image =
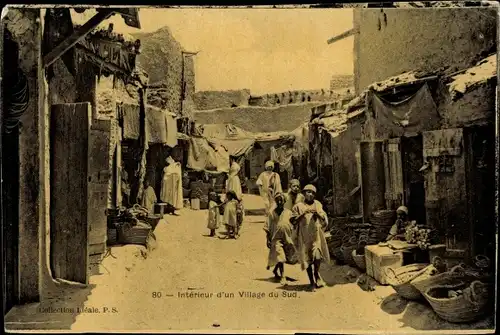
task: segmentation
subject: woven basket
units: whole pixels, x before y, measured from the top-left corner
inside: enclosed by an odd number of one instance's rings
[[[461,323],[477,321],[489,311],[490,307],[489,298],[490,290],[487,285],[479,281],[473,281],[470,286],[462,282],[450,285],[435,286],[430,288],[425,291],[424,296],[432,307],[436,314],[446,321],[454,323]],[[449,298],[447,294],[449,290],[460,290],[464,293],[455,297]]]
[[[461,274],[456,273],[449,271],[442,273],[438,274],[425,278],[424,276],[418,277],[411,281],[411,283],[416,289],[420,291],[422,295],[430,288],[433,287],[445,285],[452,285],[461,283],[465,283],[464,278]]]
[[[354,262],[358,268],[364,271],[366,270],[366,264],[365,255],[358,255],[356,252],[356,250],[353,250],[352,253],[352,257],[354,261]]]
[[[420,291],[413,286],[410,282],[422,274],[427,268],[427,264],[413,264],[411,265],[404,266],[394,270],[391,268],[386,268],[385,271],[388,284],[392,286],[395,291],[402,297],[409,300],[415,300],[420,299],[421,295]]]
[[[147,217],[142,217],[140,220],[150,225],[151,226],[153,231],[154,231],[161,219],[161,216],[159,215],[151,215]]]
[[[129,224],[124,224],[119,227],[117,237],[118,235],[118,242],[121,244],[133,244],[146,245],[147,239],[150,234],[152,230],[151,228],[132,226]]]

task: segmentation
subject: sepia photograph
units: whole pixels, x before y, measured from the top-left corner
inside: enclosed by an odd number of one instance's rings
[[[498,196],[498,166],[497,53],[499,6],[495,1],[430,1],[320,5],[224,6],[170,6],[8,5],[2,8],[0,153],[3,315],[5,332],[181,333],[480,334],[493,333],[496,327]]]

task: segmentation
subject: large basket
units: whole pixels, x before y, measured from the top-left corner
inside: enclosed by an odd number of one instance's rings
[[[398,268],[395,270],[391,268],[385,268],[387,283],[392,286],[395,291],[402,297],[409,300],[417,300],[421,298],[421,294],[419,290],[414,287],[411,283],[414,279],[420,276],[426,269],[428,265],[426,264],[413,264]]]
[[[450,285],[435,286],[430,288],[425,291],[424,296],[438,316],[449,322],[456,323],[461,323],[477,321],[485,315],[490,310],[489,298],[490,290],[487,285],[479,281],[474,281],[468,286],[463,282]],[[462,294],[450,298],[448,295],[449,290],[463,290]]]
[[[355,249],[352,252],[352,257],[354,261],[354,262],[358,268],[364,271],[366,270],[366,262],[365,255],[358,255]]]
[[[433,287],[445,285],[452,285],[460,283],[465,283],[463,275],[459,273],[451,271],[446,272],[427,277],[423,276],[418,277],[411,281],[411,283],[416,289],[420,291],[422,295],[430,288]]]
[[[142,227],[138,226],[133,226],[129,224],[124,224],[119,227],[117,237],[118,235],[118,242],[121,244],[134,244],[145,245],[147,244],[147,240],[152,230],[151,228]]]
[[[161,219],[161,216],[159,215],[149,215],[151,216],[139,218],[141,219],[140,220],[150,225],[153,231],[154,231]]]

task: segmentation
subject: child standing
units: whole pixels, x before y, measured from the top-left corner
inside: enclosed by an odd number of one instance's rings
[[[221,217],[220,213],[219,206],[221,203],[220,199],[216,193],[214,192],[210,192],[209,197],[209,201],[208,222],[207,227],[210,231],[210,237],[214,237],[215,235],[216,229],[218,229],[220,225]]]
[[[228,234],[226,238],[233,238],[237,239],[239,236],[239,229],[241,225],[242,217],[242,207],[239,199],[234,191],[228,191],[226,194],[226,198],[224,212],[224,224],[226,225]]]

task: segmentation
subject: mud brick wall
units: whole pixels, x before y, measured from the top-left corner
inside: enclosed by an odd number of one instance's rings
[[[138,64],[148,73],[150,84],[162,84],[161,88],[154,89],[152,88],[148,90],[148,103],[167,110],[177,114],[181,112],[182,102],[183,60],[182,47],[180,43],[175,39],[168,27],[165,27],[153,33],[136,34],[135,36],[141,40],[142,44],[142,49],[141,53],[138,57]]]
[[[218,108],[222,108],[231,107],[234,105],[239,107],[248,105],[248,101],[250,97],[250,90],[246,89],[240,90],[214,91],[201,91],[197,92],[193,95],[193,99],[197,110],[208,110]]]
[[[449,65],[451,71],[464,69],[474,65],[489,52],[496,52],[496,9],[474,8],[445,8],[433,10],[411,9],[354,9],[354,26],[360,30],[359,34],[355,35],[354,48],[354,61],[355,83],[356,93],[360,92],[370,84],[404,72],[417,69],[426,70],[436,70]]]

